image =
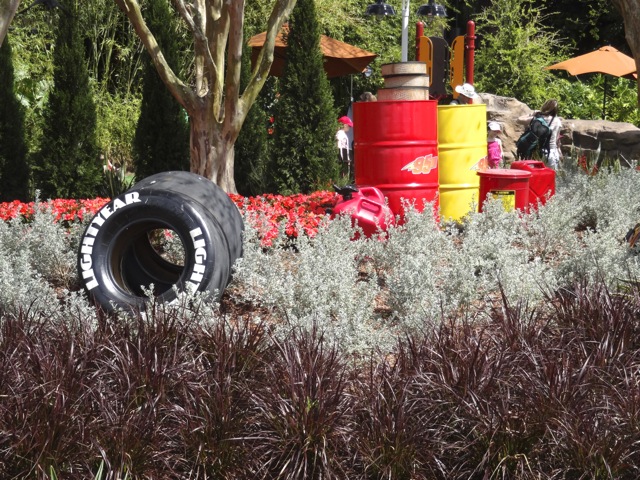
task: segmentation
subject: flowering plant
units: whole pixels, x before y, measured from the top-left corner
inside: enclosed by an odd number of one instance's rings
[[[54,215],[56,222],[64,222],[69,223],[76,222],[81,222],[87,217],[91,217],[101,209],[105,204],[109,202],[108,198],[96,197],[98,198],[80,200],[60,199],[50,200],[46,202],[35,202],[23,203],[19,201],[0,203],[0,220],[7,221],[20,217],[27,221],[31,221],[38,207],[42,211],[51,211]]]
[[[274,239],[278,236],[279,228],[284,227],[285,232],[288,237],[297,237],[299,229],[312,238],[317,232],[318,227],[328,208],[334,207],[339,198],[334,192],[320,191],[307,195],[299,194],[287,196],[268,194],[251,197],[245,197],[235,194],[228,194],[242,212],[245,219],[259,225],[258,229],[263,246],[271,246]],[[98,197],[94,199],[75,200],[61,199],[51,200],[47,202],[34,202],[24,203],[17,201],[0,203],[0,220],[6,221],[16,218],[21,218],[27,221],[31,220],[37,208],[43,211],[50,210],[53,214],[56,222],[62,222],[69,224],[75,222],[80,222],[95,215],[110,199]]]
[[[299,231],[303,231],[307,236],[312,237],[316,234],[320,223],[325,216],[328,209],[333,208],[339,200],[339,196],[333,192],[325,191],[319,191],[308,195],[298,194],[287,196],[268,194],[251,197],[243,197],[239,195],[230,194],[230,198],[234,201],[243,214],[245,221],[250,221],[257,228],[263,246],[272,246],[274,240],[279,236],[279,228],[283,225],[285,234],[291,238],[297,237]]]
[[[582,171],[588,175],[594,175],[598,173],[598,164],[594,162],[591,166],[586,154],[583,154],[578,157],[578,165]]]

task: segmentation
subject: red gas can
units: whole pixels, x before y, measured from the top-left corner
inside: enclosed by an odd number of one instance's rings
[[[438,153],[437,130],[437,100],[417,100],[399,101],[391,100],[372,102],[354,102],[354,140],[355,178],[356,184],[375,186],[388,198],[389,206],[395,215],[403,215],[402,199],[415,202],[416,209],[423,211],[426,202],[434,202],[434,211],[438,212]]]
[[[362,229],[365,237],[370,237],[377,232],[382,231],[386,231],[388,225],[394,224],[394,215],[390,208],[386,205],[384,196],[380,190],[374,187],[348,185],[341,188],[334,185],[336,192],[342,195],[343,199],[336,204],[331,213],[331,218],[341,214],[346,214],[351,215],[353,223],[357,224]]]
[[[529,181],[529,203],[535,209],[537,209],[538,203],[545,204],[548,197],[555,195],[555,186],[556,172],[552,169],[545,166],[544,162],[533,160],[514,161],[511,165],[511,169],[525,170],[531,173],[531,177]]]
[[[529,180],[531,176],[531,172],[515,169],[487,169],[489,170],[477,172],[480,177],[479,196],[480,203],[478,211],[483,212],[483,206],[488,194],[495,198],[501,198],[504,208],[508,211],[516,209],[521,210],[527,210],[529,201]]]

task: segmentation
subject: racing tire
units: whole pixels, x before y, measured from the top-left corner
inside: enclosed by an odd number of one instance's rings
[[[199,203],[214,216],[223,230],[227,239],[233,239],[242,238],[244,227],[242,216],[236,205],[223,190],[206,178],[193,173],[182,171],[169,171],[152,175],[141,180],[131,188],[135,191],[152,189],[158,191],[163,190],[179,193],[190,198]],[[229,254],[231,265],[242,256],[243,241],[229,241]]]
[[[154,183],[150,185],[137,185],[104,206],[93,218],[81,238],[78,255],[78,269],[82,283],[94,304],[109,312],[120,309],[136,312],[144,308],[149,290],[160,302],[170,302],[176,299],[176,291],[202,292],[215,300],[219,299],[231,276],[232,260],[230,254],[242,255],[242,219],[237,208],[226,194],[211,194],[231,204],[218,209],[225,214],[219,218],[230,218],[230,224],[224,229],[213,212],[194,199],[194,195],[186,195],[178,191],[162,188]],[[156,251],[150,239],[156,231],[170,231],[181,242],[184,253],[183,264],[174,264]],[[209,192],[222,191],[207,179]],[[236,235],[228,239],[226,232]],[[205,194],[201,192],[197,195],[204,199]],[[233,208],[240,220],[238,225]]]

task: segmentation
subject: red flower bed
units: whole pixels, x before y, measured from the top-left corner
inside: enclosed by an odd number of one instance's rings
[[[56,221],[61,221],[70,223],[77,221],[81,222],[85,217],[91,217],[110,200],[108,199],[99,197],[94,199],[78,200],[57,199],[38,203],[39,208],[43,211],[48,210],[54,213]],[[35,212],[36,204],[35,202],[24,203],[17,201],[0,203],[0,220],[8,221],[14,218],[21,217],[26,220],[31,220]]]
[[[284,223],[285,234],[290,237],[296,237],[300,228],[308,236],[313,237],[317,232],[319,224],[325,216],[327,208],[333,208],[339,199],[338,195],[333,192],[325,191],[320,191],[307,195],[299,194],[287,196],[268,194],[251,197],[243,197],[239,195],[230,194],[230,198],[235,202],[246,217],[257,225],[263,246],[271,246],[279,231],[279,226]]]
[[[298,194],[289,196],[267,194],[254,197],[245,197],[234,194],[229,195],[247,218],[260,225],[259,232],[264,246],[270,246],[278,234],[279,225],[284,222],[285,233],[291,237],[297,236],[299,227],[309,236],[314,236],[322,219],[326,214],[326,209],[335,206],[339,198],[336,193],[325,191],[320,191],[307,195]],[[110,200],[106,198],[94,198],[96,199],[74,200],[59,199],[38,203],[39,208],[53,212],[56,221],[62,221],[67,223],[78,222],[91,217]],[[35,202],[25,203],[14,201],[0,204],[0,220],[8,221],[14,218],[21,217],[28,221],[32,219],[36,206]]]

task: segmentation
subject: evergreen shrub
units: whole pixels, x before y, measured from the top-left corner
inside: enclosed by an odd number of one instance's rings
[[[234,146],[234,174],[235,182],[238,193],[244,196],[254,196],[268,191],[270,179],[269,164],[269,143],[268,139],[270,120],[263,105],[274,87],[274,80],[272,76],[265,84],[258,97],[249,110]],[[251,48],[246,41],[243,50],[241,78],[241,87],[243,91],[251,76]]]
[[[89,82],[89,77],[84,57],[84,49],[74,7],[59,14],[56,39],[53,56],[54,64],[54,86],[50,93],[44,114],[45,122],[39,151],[35,157],[33,169],[34,182],[43,199],[62,198],[89,198],[96,195],[101,181],[102,166],[96,139],[96,110]]]
[[[189,149],[189,124],[186,112],[171,94],[162,81],[150,56],[146,51],[143,55],[144,61],[144,71],[140,112],[134,138],[134,169],[136,178],[142,179],[153,174],[172,170],[189,171],[190,158]],[[163,0],[153,0],[148,3],[148,23],[170,67],[177,72],[180,65],[179,48],[175,33],[175,18],[167,2]]]
[[[289,20],[289,30],[287,36],[287,59],[283,76],[279,82],[279,96],[275,108],[274,141],[270,151],[272,162],[270,167],[273,177],[273,191],[282,194],[307,193],[320,189],[325,189],[337,178],[338,168],[335,135],[338,128],[336,113],[329,83],[324,70],[322,53],[320,49],[320,31],[316,16],[315,0],[302,0],[297,2]]]
[[[30,179],[30,171],[27,159],[27,148],[24,127],[25,116],[24,110],[17,97],[14,90],[14,74],[11,45],[9,37],[5,39],[0,48],[0,107],[0,201],[5,202],[15,200],[25,201],[29,199]]]

